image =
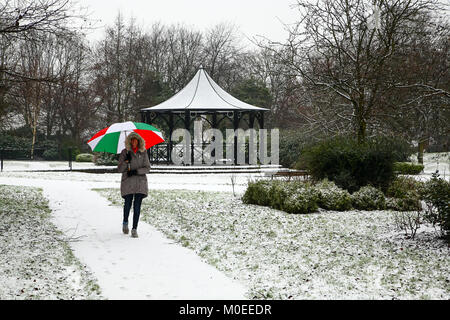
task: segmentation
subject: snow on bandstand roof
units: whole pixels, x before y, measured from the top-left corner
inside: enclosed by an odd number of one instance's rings
[[[170,111],[195,110],[200,110],[233,111],[237,110],[246,111],[268,111],[268,109],[251,105],[239,100],[228,93],[219,86],[208,74],[201,66],[200,67],[193,79],[182,89],[169,99],[157,105],[150,107],[141,109],[141,111],[161,111],[165,110]]]

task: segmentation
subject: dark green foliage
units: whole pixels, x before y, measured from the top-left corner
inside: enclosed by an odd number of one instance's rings
[[[450,182],[439,177],[439,174],[435,173],[429,181],[425,182],[422,192],[422,196],[427,206],[426,214],[427,220],[441,228],[442,233],[450,240]]]
[[[290,182],[275,180],[262,180],[255,182],[250,182],[248,187],[242,199],[243,202],[249,204],[255,204],[265,206],[269,206],[274,209],[285,211],[289,213],[302,214],[313,212],[318,209],[318,192],[309,184],[301,182]]]
[[[374,187],[370,186],[364,186],[359,190],[351,195],[353,207],[360,210],[384,210],[386,207],[386,202],[385,197],[382,191]]]
[[[102,153],[98,153],[96,157],[94,159],[95,165],[108,166],[117,166],[118,164],[118,162],[119,154]]]
[[[317,191],[313,188],[308,186],[303,186],[305,187],[294,189],[296,190],[288,194],[286,198],[284,198],[283,205],[281,209],[288,213],[299,214],[305,214],[317,211],[318,207],[318,200],[319,196]]]
[[[147,72],[144,76],[144,78],[141,84],[137,89],[138,96],[137,101],[137,105],[144,106],[148,107],[156,105],[170,98],[173,94],[168,84],[162,80],[162,76],[160,74],[153,72]]]
[[[238,99],[255,106],[270,109],[272,98],[270,92],[267,88],[265,84],[255,79],[250,78],[242,81],[236,84],[230,93]]]
[[[70,138],[64,138],[61,145],[55,137],[46,138],[42,133],[38,133],[36,139],[37,137],[34,147],[34,159],[45,160],[68,160],[69,158],[68,151],[70,147],[72,150],[72,160],[75,160],[76,155],[80,153],[79,149]],[[32,136],[29,129],[23,127],[8,132],[0,133],[0,149],[12,149],[9,151],[4,151],[4,159],[12,159],[16,160],[31,159]]]
[[[271,186],[269,192],[269,197],[270,201],[269,203],[270,207],[275,208],[273,209],[283,210],[285,201],[290,193],[294,192],[293,188],[288,186],[287,184],[282,181],[274,180],[276,181],[272,181]]]
[[[282,166],[287,168],[304,169],[301,161],[301,154],[304,147],[308,144],[312,144],[312,138],[307,136],[302,132],[298,130],[281,129],[279,133],[279,162]]]
[[[400,176],[395,179],[388,188],[386,192],[386,196],[389,197],[386,201],[386,205],[387,209],[399,211],[408,211],[421,210],[420,194],[423,187],[423,182],[417,181],[413,178]]]
[[[377,141],[382,144],[386,150],[391,152],[396,162],[405,162],[409,161],[410,156],[416,152],[416,150],[412,144],[400,137],[393,137],[381,136],[377,137]]]
[[[304,214],[316,211],[319,207],[328,210],[344,211],[352,209],[352,202],[350,194],[345,190],[340,189],[333,182],[325,181],[315,185],[301,181],[260,180],[256,182],[250,182],[248,187],[242,199],[244,203],[261,205],[296,214]]]
[[[386,138],[379,138],[369,139],[364,143],[359,144],[354,138],[342,136],[341,137],[331,138],[305,148],[302,156],[302,160],[305,164],[307,169],[315,180],[319,180],[328,179],[335,182],[337,186],[352,192],[359,190],[362,186],[371,185],[385,190],[394,177],[393,167],[396,157],[390,145],[386,145]]]
[[[264,206],[268,206],[270,203],[270,192],[269,192],[271,185],[271,181],[263,180],[258,181],[249,183],[246,191],[242,199],[243,202],[249,204],[255,204]]]
[[[5,151],[3,155],[5,159],[30,159],[31,141],[29,138],[25,137],[14,136],[7,133],[0,133],[0,149],[17,149],[13,151]]]
[[[414,175],[419,174],[423,171],[424,167],[422,164],[415,164],[407,162],[395,162],[394,164],[393,171],[399,174]]]
[[[58,150],[58,146],[56,142],[51,140],[40,140],[42,141],[38,141],[35,145],[35,158],[42,158],[42,159],[51,161],[54,160],[59,160],[60,158],[59,152]]]
[[[45,150],[42,155],[43,155],[44,160],[58,160],[59,158],[58,150],[52,149],[48,150]]]
[[[314,186],[318,193],[318,203],[319,207],[328,210],[342,211],[346,211],[352,209],[352,201],[351,196],[349,192],[338,187],[331,181],[324,180]]]
[[[80,150],[72,140],[66,138],[62,143],[60,149],[60,160],[69,160],[69,148],[71,151],[72,161],[76,161],[76,156],[82,152]]]
[[[416,180],[412,177],[398,176],[392,182],[386,192],[386,196],[396,198],[403,198],[407,197],[410,192],[414,192],[416,195],[416,197],[420,199],[420,194],[424,184],[423,182]]]

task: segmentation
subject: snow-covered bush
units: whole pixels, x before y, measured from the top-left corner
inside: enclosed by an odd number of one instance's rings
[[[117,166],[118,162],[119,155],[112,154],[106,153],[99,153],[94,157],[94,161],[95,165],[102,165],[109,166],[107,165],[113,166]]]
[[[327,210],[346,211],[352,209],[352,201],[351,196],[349,192],[338,187],[337,187],[335,183],[326,179],[319,183],[314,186],[318,193],[318,203],[319,207]]]
[[[420,164],[416,164],[407,162],[395,162],[393,168],[395,173],[410,175],[416,175],[422,172],[424,168],[424,165]]]
[[[76,162],[93,162],[94,156],[95,155],[91,154],[84,153],[82,154],[78,154],[76,157]]]
[[[414,179],[415,178],[399,176],[391,183],[386,192],[386,196],[389,197],[386,201],[386,208],[397,211],[408,211],[421,210],[420,194],[423,187],[423,183]]]
[[[308,183],[297,181],[290,182],[286,181],[273,180],[269,181],[265,180],[261,180],[256,182],[250,182],[246,191],[242,198],[242,201],[247,204],[255,204],[264,206],[268,206],[274,209],[285,211],[289,213],[307,213],[316,211],[318,207],[318,192]]]
[[[370,186],[365,186],[356,192],[351,195],[352,200],[352,204],[354,208],[362,210],[383,210],[386,206],[386,202],[385,197],[382,191],[374,187]]]
[[[399,211],[409,211],[420,210],[421,208],[421,203],[419,199],[415,198],[413,194],[411,194],[404,198],[386,198],[386,209],[390,210]]]
[[[304,214],[313,212],[318,210],[318,205],[319,195],[316,189],[310,186],[306,185],[299,188],[294,189],[292,193],[291,191],[284,200],[281,209],[289,213],[298,214]]]
[[[242,197],[242,201],[247,204],[254,204],[258,205],[267,206],[270,204],[270,195],[271,181],[265,180],[260,180],[255,182],[249,182],[246,191]]]
[[[269,204],[271,208],[277,209],[280,210],[284,210],[284,204],[287,198],[291,193],[295,192],[295,188],[293,186],[289,185],[289,182],[275,180],[277,181],[272,181],[271,187],[270,190],[270,200]]]
[[[450,241],[450,182],[439,177],[439,174],[435,173],[429,181],[425,182],[422,195],[427,207],[425,216],[428,221],[440,227],[443,236],[447,236]]]
[[[385,190],[394,177],[393,166],[394,162],[398,159],[392,147],[392,141],[384,137],[376,137],[368,139],[365,143],[360,143],[352,137],[346,136],[339,136],[322,141],[305,148],[302,155],[302,161],[313,178],[318,181],[326,178],[335,182],[337,186],[347,190],[352,193],[364,186],[371,185],[381,188]]]

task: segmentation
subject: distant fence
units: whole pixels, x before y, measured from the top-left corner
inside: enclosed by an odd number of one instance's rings
[[[0,169],[3,173],[4,165],[4,160],[27,160],[34,161],[43,160],[42,154],[44,153],[45,149],[38,148],[33,150],[33,157],[31,157],[31,150],[29,149],[2,148],[1,148],[0,151]],[[72,148],[68,148],[68,165],[70,170],[72,170],[72,158],[73,154],[72,152]]]

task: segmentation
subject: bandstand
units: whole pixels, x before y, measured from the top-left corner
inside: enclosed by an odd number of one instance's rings
[[[208,74],[201,66],[193,79],[182,89],[169,99],[157,105],[141,109],[141,121],[156,126],[162,131],[166,142],[155,146],[149,150],[150,162],[158,164],[172,164],[172,150],[177,147],[177,142],[172,140],[172,133],[178,128],[186,129],[193,134],[194,121],[200,121],[208,128],[222,130],[233,129],[235,133],[239,129],[264,129],[264,114],[268,109],[250,105],[234,97],[221,88]],[[196,154],[202,154],[208,142],[203,140],[203,135],[201,143],[191,142],[191,149],[192,163],[196,160],[196,163],[204,163],[202,159],[195,159]],[[232,158],[226,156],[216,164],[238,164],[237,154],[238,146],[238,137],[234,134],[234,152]],[[246,150],[246,163],[248,163],[248,147],[243,146]],[[227,142],[224,142],[224,151],[228,147]]]

